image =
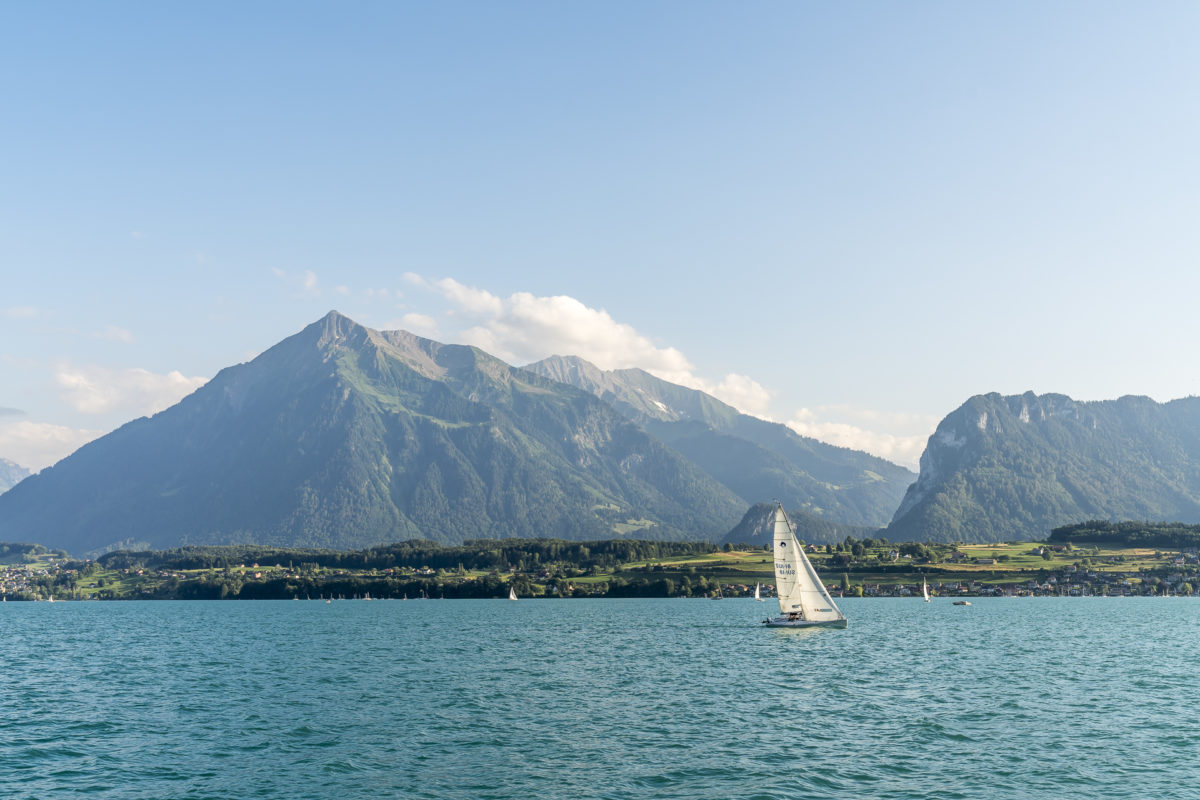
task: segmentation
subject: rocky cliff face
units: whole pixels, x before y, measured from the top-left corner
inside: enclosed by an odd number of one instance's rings
[[[1052,527],[1093,518],[1200,520],[1200,398],[1187,398],[1162,405],[1142,396],[1099,402],[1079,402],[1060,394],[1011,396],[992,394],[973,397],[939,423],[921,458],[919,478],[907,490],[886,533],[894,540],[993,541],[1021,538],[1044,538]]]

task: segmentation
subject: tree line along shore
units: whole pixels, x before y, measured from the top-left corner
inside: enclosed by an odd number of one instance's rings
[[[773,592],[774,578],[771,546],[625,540],[578,542],[549,539],[472,540],[454,547],[414,540],[355,551],[291,549],[245,545],[114,551],[92,559],[76,559],[38,544],[0,543],[0,595],[5,600],[26,600],[418,598],[506,598],[511,587],[521,597],[748,597],[758,585],[767,596]],[[1055,529],[1046,541],[985,544],[895,543],[869,538],[805,547],[810,559],[832,591],[843,596],[918,596],[924,580],[936,594],[959,596],[1020,595],[1191,595],[1200,589],[1200,527],[1167,523],[1091,522]]]

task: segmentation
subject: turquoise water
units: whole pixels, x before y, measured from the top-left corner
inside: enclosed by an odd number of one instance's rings
[[[976,599],[971,607],[953,607],[948,600],[844,600],[848,630],[771,631],[756,624],[771,604],[742,600],[364,601],[17,603],[1,604],[0,798],[206,798],[763,798],[1115,798],[1184,796],[1200,783],[1200,602],[1187,599]]]

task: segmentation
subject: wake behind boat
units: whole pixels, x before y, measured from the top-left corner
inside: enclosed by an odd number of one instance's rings
[[[763,624],[769,627],[792,628],[827,627],[832,628],[846,628],[848,623],[834,602],[800,545],[781,504],[777,504],[774,520],[774,558],[777,593],[781,616],[763,620]]]

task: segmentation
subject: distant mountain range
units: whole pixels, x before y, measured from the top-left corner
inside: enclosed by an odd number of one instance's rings
[[[1019,396],[983,395],[973,397],[939,424],[920,460],[920,478],[908,490],[884,535],[893,540],[988,542],[1021,539],[1044,539],[1052,528],[1091,519],[1200,521],[1200,398],[1191,397],[1161,404],[1145,397],[1129,396],[1110,401],[1078,402],[1064,395],[1027,393]]]
[[[8,459],[0,458],[0,493],[5,492],[31,474],[29,470]]]
[[[747,415],[705,393],[661,380],[640,369],[602,370],[580,358],[555,356],[525,367],[531,371],[590,392],[684,456],[738,496],[746,505],[778,499],[786,508],[802,510],[815,518],[839,524],[880,528],[887,522],[915,475],[911,471],[880,458],[798,435],[786,426]]]
[[[1061,395],[975,396],[941,422],[922,456],[920,476],[882,459],[802,437],[784,426],[745,415],[705,393],[672,384],[637,369],[605,371],[575,357],[555,357],[518,369],[472,347],[441,344],[400,331],[380,333],[333,312],[248,363],[232,366],[167,411],[130,422],[36,475],[0,460],[0,519],[0,540],[39,543],[83,555],[118,548],[240,543],[348,549],[421,537],[450,545],[477,538],[540,537],[587,540],[617,538],[763,543],[770,500],[784,503],[803,540],[821,543],[881,534],[893,540],[980,542],[1045,538],[1052,528],[1095,518],[1200,522],[1200,397],[1160,404],[1141,396],[1086,404]]]
[[[274,545],[351,548],[416,537],[448,543],[483,537],[718,539],[745,511],[745,501],[687,459],[590,394],[507,364],[473,347],[438,344],[407,333],[372,331],[334,312],[245,364],[223,369],[210,382],[165,412],[130,422],[0,496],[0,540],[42,542],[83,554],[118,547],[251,542]]]

